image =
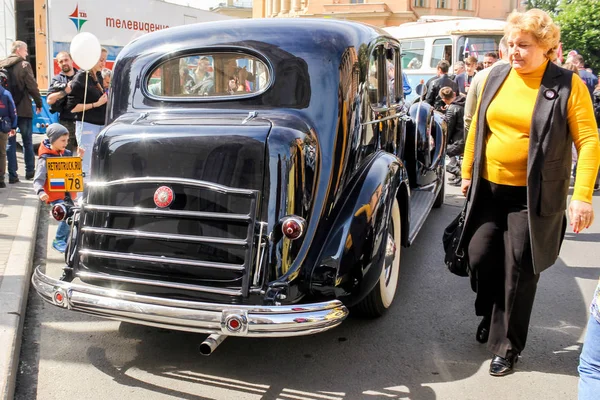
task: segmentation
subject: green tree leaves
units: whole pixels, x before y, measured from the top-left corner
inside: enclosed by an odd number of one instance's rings
[[[600,70],[600,1],[596,0],[573,0],[569,1],[560,1],[559,8],[555,20],[561,28],[561,39],[564,51],[575,50],[584,57],[587,66],[591,67],[597,75]],[[549,2],[554,0],[544,0]]]
[[[527,3],[526,7],[528,10],[534,8],[541,9],[547,12],[552,16],[556,16],[560,6],[561,0],[527,0]]]

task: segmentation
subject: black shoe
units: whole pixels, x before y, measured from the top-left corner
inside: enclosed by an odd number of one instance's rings
[[[9,184],[13,184],[18,183],[20,182],[19,178],[15,178],[13,179],[9,179]]]
[[[518,360],[518,354],[513,355],[509,353],[506,358],[501,357],[497,355],[494,356],[491,362],[489,371],[490,375],[499,377],[507,375],[512,373],[515,365]]]
[[[6,183],[4,182],[0,182],[0,188],[6,188]]]
[[[34,178],[35,174],[35,172],[31,173],[26,173],[26,180],[30,180]]]
[[[460,187],[462,184],[462,179],[460,178],[458,178],[448,183],[452,186]]]
[[[489,333],[491,322],[491,317],[487,316],[485,316],[480,323],[477,329],[476,334],[476,340],[480,343],[487,343],[489,335]]]

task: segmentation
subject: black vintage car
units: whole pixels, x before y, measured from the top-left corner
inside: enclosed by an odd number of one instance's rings
[[[380,316],[391,306],[399,279],[401,247],[410,245],[432,208],[442,205],[444,192],[445,125],[427,104],[406,105],[403,100],[400,43],[381,30],[361,24],[330,20],[276,19],[227,21],[184,26],[146,35],[124,47],[115,65],[106,126],[96,140],[85,200],[67,212],[73,227],[64,275],[57,280],[36,269],[32,282],[40,295],[54,305],[81,312],[146,325],[210,334],[200,350],[207,355],[228,335],[256,337],[307,335],[338,326],[352,309],[368,316]]]

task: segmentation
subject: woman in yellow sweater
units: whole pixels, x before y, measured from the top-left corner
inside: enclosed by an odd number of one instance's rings
[[[462,172],[462,192],[466,195],[470,186],[470,199],[466,217],[463,243],[467,241],[470,264],[477,278],[476,314],[483,317],[475,338],[486,345],[493,355],[489,371],[491,375],[502,376],[511,373],[526,342],[531,312],[540,273],[556,262],[566,227],[565,213],[570,180],[571,148],[574,141],[579,158],[575,188],[568,212],[573,231],[578,232],[590,226],[594,217],[591,203],[594,183],[600,159],[598,134],[589,92],[580,77],[553,64],[560,39],[560,29],[544,11],[533,9],[524,13],[514,12],[508,17],[505,33],[508,40],[509,64],[496,67],[490,72],[479,98],[478,106],[467,137]]]

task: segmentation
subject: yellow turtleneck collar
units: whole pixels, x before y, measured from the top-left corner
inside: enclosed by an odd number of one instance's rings
[[[549,61],[547,58],[542,64],[532,71],[524,73],[518,71],[520,70],[513,68],[511,72],[513,71],[520,76],[524,78],[530,78],[532,79],[537,78],[541,79],[543,76],[546,70]]]

